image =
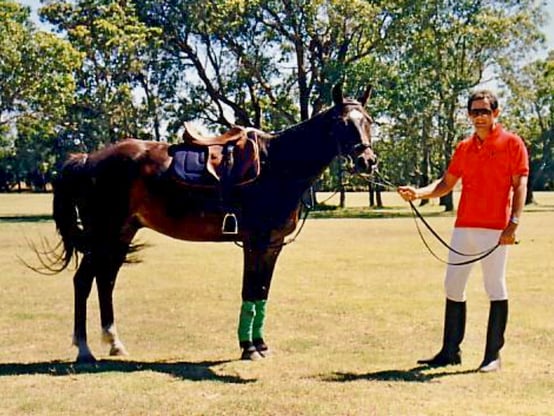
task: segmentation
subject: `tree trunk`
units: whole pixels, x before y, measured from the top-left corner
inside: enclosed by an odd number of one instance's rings
[[[453,192],[449,192],[449,193],[440,198],[440,205],[445,207],[445,212],[450,212],[454,210],[453,197]]]
[[[421,140],[422,146],[422,152],[423,154],[420,166],[420,171],[418,187],[423,187],[429,184],[430,178],[430,155],[431,151],[430,147],[428,143],[429,129],[430,127],[429,122],[430,118],[426,118],[423,123]],[[422,199],[419,206],[423,206],[429,203],[429,199]]]
[[[339,204],[340,208],[345,208],[346,198],[346,193],[344,188],[345,187],[341,185],[340,190],[340,202]]]
[[[527,184],[527,192],[526,196],[525,205],[528,205],[534,203],[533,189],[533,185],[535,174],[531,169],[529,176]]]
[[[344,182],[344,174],[342,166],[342,162],[340,162],[339,165],[338,177],[339,183],[340,199],[339,204],[340,208],[345,208],[345,204],[346,198]]]
[[[372,183],[369,183],[368,186],[369,204],[369,206],[370,208],[375,206],[375,194],[374,187]]]
[[[378,186],[376,191],[377,207],[379,208],[383,208],[382,197],[381,187],[379,186]]]

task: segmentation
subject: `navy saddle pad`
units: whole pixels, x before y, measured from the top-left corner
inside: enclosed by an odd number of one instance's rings
[[[208,154],[207,149],[191,146],[185,146],[181,144],[172,149],[171,146],[169,154],[173,157],[169,170],[175,177],[186,184],[193,186],[198,186],[207,187],[218,185],[218,180],[206,170]]]

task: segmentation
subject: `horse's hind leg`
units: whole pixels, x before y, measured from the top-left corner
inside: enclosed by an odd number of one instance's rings
[[[269,245],[253,245],[245,244],[244,250],[244,264],[242,298],[242,302],[239,320],[238,332],[239,344],[242,349],[242,359],[254,360],[269,354],[269,349],[264,340],[265,310],[275,265],[282,247],[280,241]]]
[[[92,288],[92,282],[94,278],[94,267],[90,253],[87,253],[83,258],[73,279],[74,291],[74,324],[73,343],[78,349],[78,355],[76,361],[80,363],[90,363],[96,361],[87,343],[87,332],[86,328],[87,314],[87,300]]]
[[[103,259],[105,260],[98,270],[96,278],[96,282],[98,294],[102,332],[102,338],[104,342],[110,345],[110,356],[119,356],[128,355],[126,350],[118,335],[115,323],[113,303],[113,292],[118,272],[125,258],[128,247],[127,245],[118,245],[115,247],[111,246],[104,254]]]

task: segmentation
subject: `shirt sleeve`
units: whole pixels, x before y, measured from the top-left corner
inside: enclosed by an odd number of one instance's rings
[[[522,139],[518,136],[514,135],[510,143],[510,171],[512,175],[529,176],[529,164],[528,153],[525,145]]]
[[[464,142],[460,142],[457,146],[455,150],[447,170],[447,172],[456,177],[461,177],[463,173],[463,168],[465,156],[465,149]]]

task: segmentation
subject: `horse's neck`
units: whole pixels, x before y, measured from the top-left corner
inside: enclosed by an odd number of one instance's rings
[[[311,182],[317,179],[322,172],[330,163],[337,153],[337,145],[331,142],[329,134],[329,127],[325,122],[322,114],[276,134],[268,143],[268,158],[272,171],[276,174],[296,181]]]

